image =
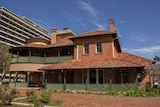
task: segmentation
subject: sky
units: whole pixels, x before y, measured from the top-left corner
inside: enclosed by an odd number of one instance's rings
[[[13,12],[19,16],[24,16],[46,29],[50,34],[52,28],[56,28],[57,30],[61,30],[64,28],[70,28],[75,34],[79,34],[90,31],[95,30],[105,30],[109,31],[109,19],[114,19],[115,25],[119,39],[120,44],[122,51],[150,59],[154,59],[155,56],[160,56],[160,8],[159,3],[160,5],[160,0],[0,0],[0,6],[2,6]]]

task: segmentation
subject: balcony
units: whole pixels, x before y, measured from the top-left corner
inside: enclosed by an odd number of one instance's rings
[[[62,61],[72,60],[73,59],[73,55],[69,55],[71,56],[62,56],[48,57],[44,57],[32,56],[28,57],[30,56],[25,56],[13,57],[11,61],[11,63],[42,63],[40,64],[45,63],[43,64],[49,63],[47,64],[51,63],[64,62]]]

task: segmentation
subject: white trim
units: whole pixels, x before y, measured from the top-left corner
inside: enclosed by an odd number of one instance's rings
[[[96,44],[95,48],[96,52],[94,53],[98,54],[101,54],[103,52],[102,48],[102,42],[100,41],[96,41],[95,46]],[[97,52],[97,42],[101,42],[101,50],[102,52]]]
[[[78,54],[79,56],[78,52],[79,54],[79,48],[80,47],[76,46],[77,50],[77,55],[76,59],[78,60],[79,59]]]
[[[115,56],[114,53],[115,55],[114,50],[114,39],[112,39],[112,55],[114,59]]]
[[[88,55],[89,53],[89,42],[84,42],[83,45],[83,55]],[[87,43],[88,43],[88,53],[85,53],[85,51],[84,44]]]

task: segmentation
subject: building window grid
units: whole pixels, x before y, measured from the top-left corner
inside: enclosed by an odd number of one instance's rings
[[[32,34],[36,33],[34,29],[28,27],[28,26],[24,25],[24,27],[25,27],[31,30],[29,31],[24,28],[24,29],[23,28],[21,25],[23,25],[21,22],[16,20],[16,21],[14,21],[14,23],[12,22],[9,23],[11,24],[18,27],[18,28],[25,30],[26,32],[28,32]],[[7,23],[7,19],[5,19],[3,18],[3,20],[6,20]],[[36,35],[38,36],[38,34],[35,34]],[[14,24],[16,22],[16,25]],[[13,20],[13,19],[12,19]],[[20,24],[20,25],[19,25]],[[17,25],[18,25],[18,26]]]
[[[102,42],[98,41],[97,43],[96,41],[96,53],[102,53]]]
[[[8,18],[8,20],[12,20],[12,21],[16,22],[24,26],[34,32],[34,33],[37,33],[37,34],[35,34],[35,37],[41,35],[41,33],[37,32],[36,30],[33,30],[33,29],[25,25],[19,21],[14,19],[14,18],[10,17],[8,14],[5,13],[3,13],[3,17],[2,18],[5,16],[6,18]],[[50,39],[48,37],[44,37],[45,39]],[[10,23],[10,24],[14,24],[9,21],[8,23]],[[7,19],[6,20],[7,20]],[[20,28],[21,29],[21,28]],[[42,34],[43,35],[43,34]]]
[[[89,43],[87,41],[85,44],[84,42],[83,49],[83,54],[89,54]]]

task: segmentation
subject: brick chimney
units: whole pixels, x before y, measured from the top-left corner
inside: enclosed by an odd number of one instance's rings
[[[55,28],[52,29],[51,38],[51,44],[55,44],[56,42],[56,37],[57,29]]]
[[[110,19],[109,21],[110,25],[110,32],[116,32],[115,28],[114,27],[114,19]]]

